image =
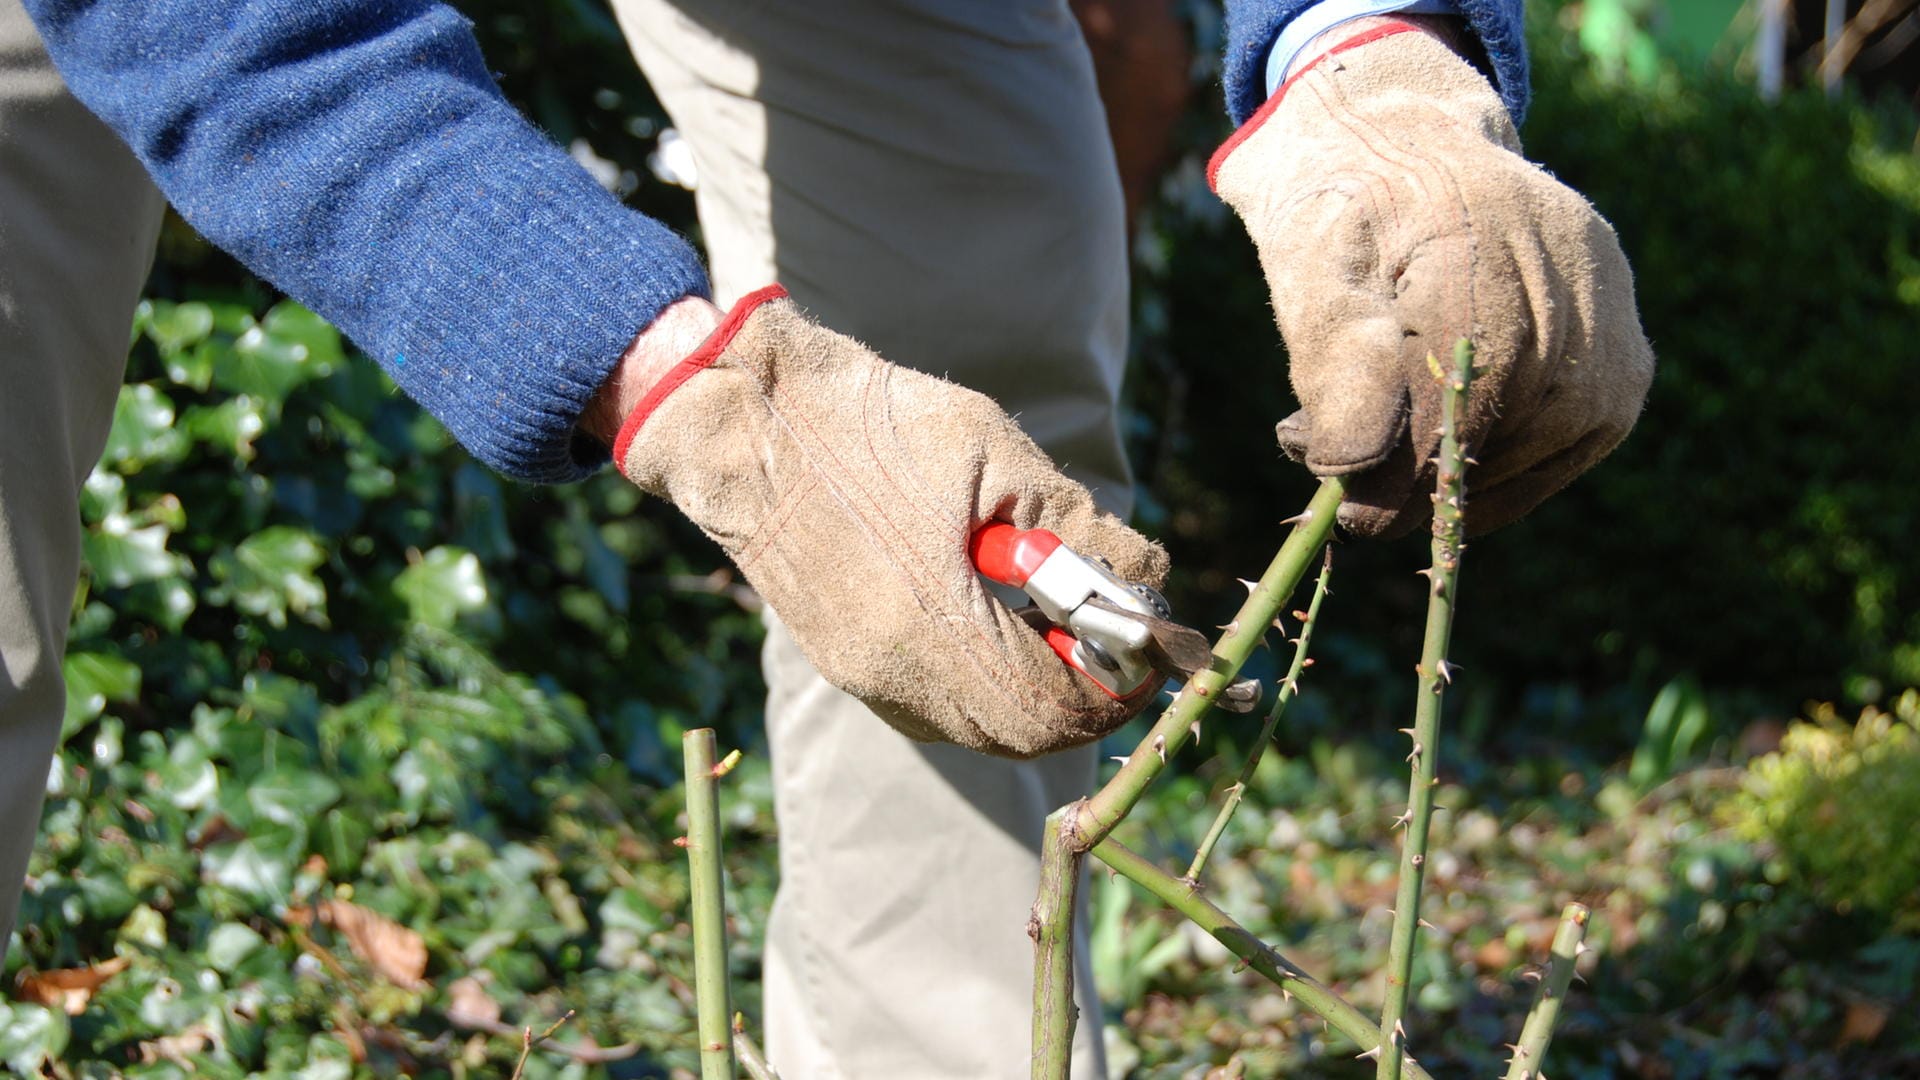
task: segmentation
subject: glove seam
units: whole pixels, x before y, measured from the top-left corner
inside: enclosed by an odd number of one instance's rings
[[[649,389],[623,423],[616,438],[612,453],[613,460],[624,470],[630,446],[648,419],[670,395],[695,374],[711,366],[719,359],[752,314],[766,302],[786,297],[788,290],[776,283],[747,294],[738,300],[722,322],[696,350],[680,361]]]
[[[1396,20],[1369,29],[1333,46],[1286,79],[1253,116],[1237,129],[1209,160],[1206,177],[1209,189],[1218,195],[1218,175],[1228,156],[1252,136],[1277,109],[1291,87],[1331,57],[1402,33],[1427,33],[1426,29],[1407,22]]]

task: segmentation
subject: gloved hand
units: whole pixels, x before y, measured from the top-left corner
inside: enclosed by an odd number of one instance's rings
[[[947,741],[1003,756],[1026,757],[1092,740],[1119,726],[1145,702],[1119,703],[1057,657],[1034,630],[989,593],[968,559],[968,541],[975,527],[994,519],[1051,530],[1082,553],[1107,556],[1118,574],[1158,586],[1168,569],[1164,551],[1094,505],[1088,490],[1066,477],[990,398],[955,384],[886,362],[862,345],[811,322],[776,286],[743,298],[699,348],[655,381],[621,427],[613,453],[624,474],[644,490],[669,499],[721,545],[781,619],[822,675],[914,739]]]
[[[1610,226],[1582,197],[1524,158],[1510,116],[1488,81],[1439,39],[1402,22],[1360,29],[1294,77],[1216,153],[1208,171],[1215,190],[1237,211],[1255,241],[1291,360],[1291,381],[1303,408],[1276,426],[1282,449],[1320,476],[1351,475],[1340,523],[1362,535],[1395,535],[1429,519],[1440,418],[1440,386],[1425,361],[1430,352],[1449,365],[1456,339],[1471,336],[1478,353],[1464,434],[1478,465],[1467,473],[1469,530],[1483,532],[1520,516],[1607,454],[1631,430],[1650,385],[1654,359],[1639,323],[1628,265]]]

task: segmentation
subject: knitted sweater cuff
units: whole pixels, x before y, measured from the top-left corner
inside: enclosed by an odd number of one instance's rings
[[[1266,100],[1265,62],[1281,30],[1318,0],[1227,0],[1227,44],[1223,62],[1223,80],[1229,114],[1236,127],[1252,116]],[[1496,88],[1517,125],[1523,118],[1530,94],[1528,63],[1523,28],[1522,0],[1453,0],[1486,51]]]

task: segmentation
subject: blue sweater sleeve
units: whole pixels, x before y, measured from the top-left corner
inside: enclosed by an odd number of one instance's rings
[[[1283,27],[1319,0],[1226,0],[1227,45],[1222,69],[1228,111],[1235,125],[1244,123],[1267,98],[1264,70],[1268,54]],[[1493,70],[1495,84],[1516,122],[1523,117],[1529,95],[1528,64],[1523,29],[1522,0],[1453,0],[1485,48]]]
[[[605,460],[605,451],[575,430],[578,418],[636,333],[673,300],[709,290],[696,252],[668,228],[624,207],[513,109],[495,88],[466,20],[444,4],[418,0],[25,0],[51,55],[73,93],[127,141],[178,211],[207,238],[343,329],[482,461],[513,477],[549,483],[581,477]]]

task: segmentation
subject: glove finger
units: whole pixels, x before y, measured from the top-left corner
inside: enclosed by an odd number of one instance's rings
[[[1595,431],[1520,472],[1483,489],[1469,488],[1466,510],[1466,524],[1469,535],[1479,535],[1502,527],[1522,517],[1550,496],[1558,492],[1609,452],[1615,442],[1605,432]]]

